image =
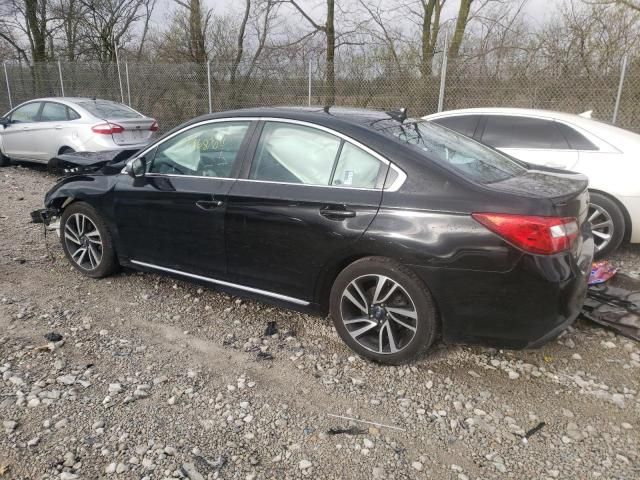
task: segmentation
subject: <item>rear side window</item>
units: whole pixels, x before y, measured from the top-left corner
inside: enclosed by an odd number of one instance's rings
[[[12,123],[27,123],[34,122],[38,121],[38,113],[40,109],[41,102],[34,102],[22,106],[13,111],[10,118]]]
[[[482,142],[495,148],[570,149],[569,144],[554,121],[533,118],[514,116],[487,115],[485,126],[482,136]]]
[[[345,142],[342,148],[334,174],[331,181],[332,186],[338,186],[358,188],[375,188],[382,169],[388,167],[375,157],[356,146]]]
[[[487,184],[504,180],[520,175],[526,172],[525,168],[515,161],[500,153],[467,137],[428,121],[419,121],[399,124],[379,131],[393,137],[420,152],[427,160],[438,163],[454,171],[479,183]]]
[[[252,165],[249,178],[257,180],[316,185],[329,185],[333,168],[341,143],[341,139],[333,135],[315,128],[291,124],[275,122],[267,122],[263,129]]]
[[[45,102],[41,113],[40,120],[44,122],[51,121],[67,121],[67,106],[57,103],[49,102]]]
[[[572,149],[581,150],[599,150],[596,146],[584,136],[576,130],[565,124],[557,122],[557,125],[568,142]]]
[[[75,120],[81,118],[79,114],[74,110],[71,108],[67,107],[67,112],[69,121],[70,120]]]
[[[102,100],[97,100],[93,101],[81,101],[75,102],[80,106],[85,109],[91,114],[102,119],[113,119],[136,118],[142,118],[142,115],[124,105],[114,102]]]
[[[473,137],[479,120],[479,115],[459,115],[455,116],[434,119],[433,122],[458,132],[469,137]]]

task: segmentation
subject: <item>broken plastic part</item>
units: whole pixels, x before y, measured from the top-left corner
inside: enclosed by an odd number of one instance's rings
[[[624,274],[619,274],[606,284],[599,284],[588,289],[587,296],[582,309],[581,316],[597,324],[615,331],[622,335],[640,342],[640,281]]]

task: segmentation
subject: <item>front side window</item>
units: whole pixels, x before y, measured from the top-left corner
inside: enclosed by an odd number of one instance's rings
[[[61,104],[50,102],[45,102],[41,113],[40,120],[41,121],[45,122],[49,121],[53,122],[58,121],[67,121],[67,107]]]
[[[522,174],[527,171],[520,163],[467,137],[428,121],[414,121],[395,125],[379,131],[391,136],[419,151],[429,160],[439,163],[477,182],[486,184],[503,180]]]
[[[515,116],[488,115],[482,137],[482,142],[495,148],[547,149],[569,149],[568,143],[555,121]]]
[[[206,124],[194,127],[171,138],[158,146],[153,160],[148,166],[148,173],[200,176],[223,178],[230,178],[241,147],[251,122],[238,122],[226,122]]]
[[[333,168],[341,143],[341,139],[318,129],[304,126],[277,122],[267,122],[263,129],[252,165],[249,178],[257,180],[316,185],[329,185]]]
[[[40,109],[41,103],[39,102],[34,102],[22,106],[13,111],[10,118],[12,123],[27,123],[36,122],[38,119],[38,113]]]

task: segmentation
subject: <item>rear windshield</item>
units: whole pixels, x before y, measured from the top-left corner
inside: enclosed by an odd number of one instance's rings
[[[89,100],[87,101],[77,101],[75,103],[85,109],[91,114],[102,119],[137,118],[142,118],[142,115],[124,105],[114,102],[99,100],[94,101]]]
[[[380,131],[392,136],[399,140],[424,153],[426,157],[450,168],[477,182],[485,184],[501,181],[523,174],[527,171],[520,163],[496,151],[451,130],[427,121],[415,121],[391,126]]]

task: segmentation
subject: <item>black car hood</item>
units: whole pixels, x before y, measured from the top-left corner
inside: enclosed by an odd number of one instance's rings
[[[53,170],[63,174],[66,176],[89,173],[96,174],[113,175],[119,173],[125,165],[126,161],[132,157],[139,149],[118,149],[98,152],[79,152],[59,155],[53,158],[50,162],[50,166]]]

